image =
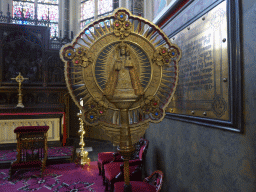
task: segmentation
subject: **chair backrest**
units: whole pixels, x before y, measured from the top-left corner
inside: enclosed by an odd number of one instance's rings
[[[140,160],[144,160],[145,158],[145,157],[147,150],[149,141],[145,139],[144,140],[143,145],[141,146],[139,154],[139,158]]]
[[[148,183],[155,186],[156,188],[156,192],[159,192],[161,189],[163,181],[163,172],[159,170],[158,170],[154,172],[150,175],[151,176],[145,178],[143,181],[144,182]]]
[[[130,162],[130,166],[131,164],[132,166],[135,161],[136,166],[135,170],[131,173],[131,175],[130,179],[133,181],[142,181],[142,170],[145,159],[146,154],[148,146],[149,141],[145,139],[141,138],[139,142],[139,146],[140,146],[137,157],[135,160],[133,158]],[[139,165],[138,163],[139,161]]]
[[[146,151],[148,146],[148,140],[144,139],[145,138],[140,138],[139,142],[135,144],[135,150],[131,157],[131,160],[138,159],[142,160],[143,158],[143,153],[144,155]]]

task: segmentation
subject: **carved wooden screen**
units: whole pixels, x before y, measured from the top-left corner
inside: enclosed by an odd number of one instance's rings
[[[45,26],[35,26],[11,24],[0,23],[0,102],[0,113],[3,114],[14,114],[12,113],[21,114],[28,113],[33,116],[32,114],[45,113],[49,114],[58,113],[65,113],[65,120],[68,133],[69,103],[69,98],[64,80],[64,66],[60,60],[58,51],[49,49],[49,43],[50,37],[49,28]],[[19,73],[20,72],[22,76],[29,79],[22,82],[22,101],[25,107],[23,108],[16,108],[18,101],[18,84],[15,80],[11,80],[11,78],[15,78]],[[0,115],[0,119],[6,119],[7,115]]]

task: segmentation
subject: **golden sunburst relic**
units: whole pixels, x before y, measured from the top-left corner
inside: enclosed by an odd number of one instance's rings
[[[134,133],[142,135],[145,131],[145,126],[139,126],[152,122],[159,122],[165,117],[165,109],[171,100],[175,91],[178,80],[178,62],[181,57],[181,51],[177,46],[173,44],[160,28],[151,22],[141,17],[133,15],[128,9],[120,8],[115,10],[113,14],[99,19],[89,24],[73,39],[72,43],[61,47],[60,55],[65,64],[65,77],[67,86],[71,96],[75,103],[83,114],[82,118],[88,125],[94,125],[101,123],[103,128],[108,133],[112,133],[119,129],[120,119],[120,101],[128,102],[129,99],[133,101],[126,106],[129,110],[129,122],[131,126],[132,138]],[[82,97],[84,106],[79,105]],[[118,138],[115,139],[111,138],[117,142]]]

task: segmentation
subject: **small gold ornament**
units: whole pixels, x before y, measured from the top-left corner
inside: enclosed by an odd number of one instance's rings
[[[80,57],[84,56],[86,51],[84,48],[80,47],[77,49],[76,50],[76,55]]]
[[[157,65],[162,67],[162,66],[170,64],[170,62],[176,58],[178,54],[178,52],[176,48],[174,49],[175,48],[168,49],[165,47],[161,47],[159,48],[155,51],[155,52],[153,56],[152,61],[157,64]]]
[[[150,96],[146,98],[145,97],[145,102],[141,105],[143,112],[144,113],[150,115],[148,114],[152,115],[152,117],[156,119],[161,118],[161,112],[159,106],[160,108],[159,104],[159,100],[157,98]]]
[[[104,102],[102,101],[96,102],[92,100],[92,101],[89,102],[87,106],[87,113],[86,111],[85,117],[88,121],[93,122],[94,122],[98,121],[101,116],[105,115],[106,110],[104,106]]]
[[[65,53],[65,57],[68,59],[73,59],[75,55],[75,53],[72,49],[68,49]]]
[[[84,68],[88,67],[92,62],[92,55],[89,51],[82,47],[78,47],[80,48],[77,48],[75,53],[72,52],[72,50],[67,50],[65,54],[65,55],[69,54],[70,55],[74,55],[73,57],[71,56],[68,58],[73,58],[73,60],[72,61],[74,65],[83,67]]]
[[[118,12],[116,15],[117,19],[121,21],[125,21],[126,19],[126,13],[124,12]]]
[[[177,57],[178,53],[179,52],[175,49],[170,49],[169,54],[170,57],[173,58]]]
[[[114,33],[116,36],[121,38],[122,39],[123,39],[128,36],[129,36],[129,35],[131,31],[131,22],[128,20],[126,20],[126,16],[127,17],[125,12],[119,12],[116,16],[117,19],[119,19],[114,22]]]

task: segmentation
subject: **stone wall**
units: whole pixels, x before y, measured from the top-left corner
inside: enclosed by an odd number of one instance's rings
[[[170,191],[174,192],[179,191],[185,192],[190,191],[214,192],[227,191],[240,191],[251,192],[256,191],[256,177],[255,179],[256,167],[255,161],[256,157],[256,131],[255,126],[256,106],[256,88],[255,84],[256,70],[256,35],[256,2],[249,0],[243,0],[240,2],[241,8],[242,56],[243,80],[242,87],[243,95],[244,133],[238,133],[211,128],[168,119],[167,118],[159,124],[151,124],[145,136],[149,141],[149,146],[146,158],[145,171],[146,176],[158,169],[163,171],[164,175],[164,179],[162,191],[166,192]]]

